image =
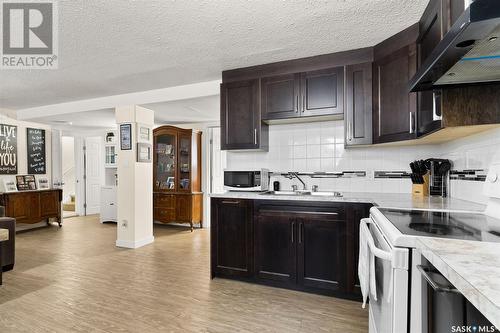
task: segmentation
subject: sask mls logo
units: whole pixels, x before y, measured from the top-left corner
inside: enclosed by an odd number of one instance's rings
[[[57,3],[44,1],[15,1],[7,0],[2,2],[1,10],[2,28],[2,35],[3,39],[2,44],[1,63],[0,67],[3,69],[56,69],[58,64],[57,57],[58,50],[57,11]]]

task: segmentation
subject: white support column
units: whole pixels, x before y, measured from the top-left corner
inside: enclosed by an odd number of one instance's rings
[[[116,247],[137,248],[148,244],[154,242],[153,231],[153,168],[152,162],[137,162],[138,125],[149,128],[149,144],[152,144],[152,131],[154,123],[154,111],[134,105],[130,106],[117,107],[115,111],[116,121],[118,125],[118,157],[117,161],[118,171],[117,204],[117,234]],[[121,135],[120,125],[130,124],[132,132],[131,141],[132,145],[130,150],[121,150]]]

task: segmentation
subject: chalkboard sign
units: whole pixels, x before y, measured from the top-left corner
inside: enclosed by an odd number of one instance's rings
[[[17,174],[17,126],[8,125],[4,124],[0,124],[0,174]]]
[[[41,129],[27,128],[27,144],[28,174],[46,174],[46,161],[45,138],[45,130]]]

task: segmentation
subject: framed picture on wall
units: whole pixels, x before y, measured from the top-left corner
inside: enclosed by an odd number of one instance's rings
[[[150,141],[151,134],[151,130],[148,126],[140,124],[138,124],[137,127],[137,134],[138,136],[137,141],[140,143],[149,143]]]
[[[120,127],[120,149],[123,150],[132,150],[132,125],[130,124],[121,124]]]

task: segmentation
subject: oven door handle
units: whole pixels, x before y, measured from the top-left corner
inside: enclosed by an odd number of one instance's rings
[[[438,272],[428,267],[420,265],[416,265],[417,268],[420,272],[424,278],[429,284],[434,291],[442,293],[455,293],[460,294],[460,293],[456,288],[452,288],[445,286],[442,285],[437,282],[431,277],[429,273],[432,272],[432,273],[436,273]]]
[[[368,239],[367,238],[368,245],[373,255],[379,258],[384,260],[391,261],[393,260],[393,256],[392,252],[385,251],[377,247],[376,246],[374,241],[373,236],[368,226],[368,224],[372,222],[368,219],[362,219],[360,223],[365,225],[368,231],[367,235]]]

